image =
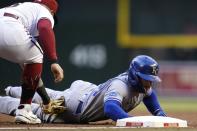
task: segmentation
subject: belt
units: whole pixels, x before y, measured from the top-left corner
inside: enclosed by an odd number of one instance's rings
[[[76,114],[82,113],[81,112],[81,111],[83,103],[84,102],[80,101],[77,107]]]
[[[11,17],[18,20],[19,18],[19,16],[9,13],[4,13],[4,16]]]

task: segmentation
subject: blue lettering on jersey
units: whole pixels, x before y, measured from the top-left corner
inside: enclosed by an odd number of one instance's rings
[[[118,96],[117,92],[111,92],[107,95],[113,97],[114,97]]]

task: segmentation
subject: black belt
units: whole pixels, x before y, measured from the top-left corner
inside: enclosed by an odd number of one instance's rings
[[[4,16],[11,17],[18,20],[19,18],[19,16],[9,13],[4,13]]]
[[[76,113],[77,114],[81,113],[81,111],[83,103],[84,102],[80,101],[77,108]]]

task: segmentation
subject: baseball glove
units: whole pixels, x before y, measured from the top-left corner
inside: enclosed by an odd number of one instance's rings
[[[58,114],[64,112],[66,109],[64,101],[64,97],[60,97],[60,99],[55,100],[51,100],[49,104],[47,105],[42,105],[44,104],[41,105],[42,109],[45,114]]]

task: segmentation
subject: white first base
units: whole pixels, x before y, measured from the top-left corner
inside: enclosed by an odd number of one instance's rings
[[[121,127],[187,127],[187,121],[185,120],[183,120],[175,118],[170,117],[154,116],[139,116],[135,117],[131,117],[117,120],[116,126]]]

